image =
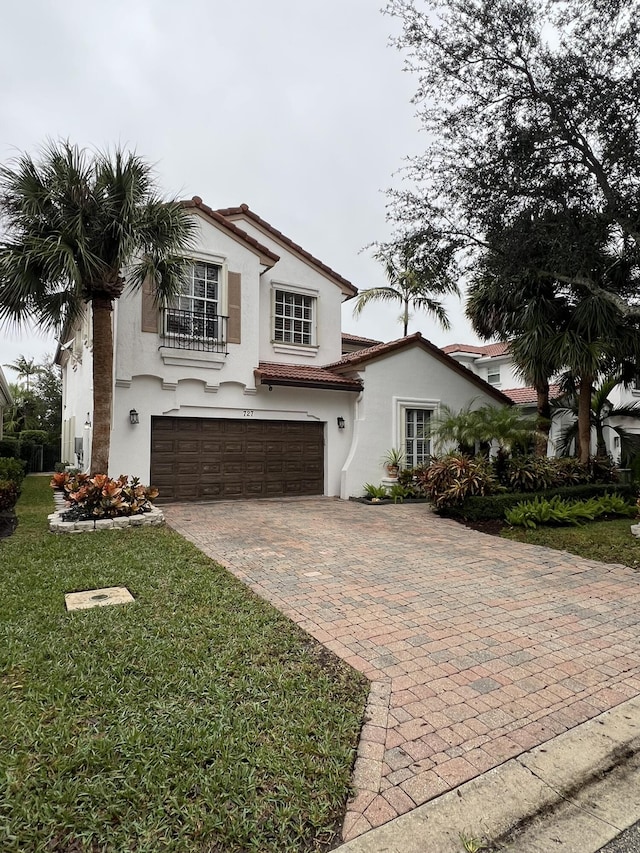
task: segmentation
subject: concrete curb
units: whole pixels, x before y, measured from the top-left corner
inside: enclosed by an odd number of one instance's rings
[[[340,846],[341,853],[460,853],[464,850],[461,837],[473,837],[504,850],[548,853],[550,849],[564,853],[592,853],[640,818],[640,697],[636,697],[576,727],[390,822]]]

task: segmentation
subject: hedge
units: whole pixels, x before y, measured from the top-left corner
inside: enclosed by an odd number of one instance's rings
[[[628,484],[614,483],[605,484],[597,483],[562,487],[535,492],[515,493],[510,492],[483,496],[473,496],[468,498],[461,504],[444,508],[437,511],[440,515],[472,521],[503,519],[506,511],[521,502],[531,501],[538,497],[550,498],[556,496],[564,498],[583,499],[600,496],[606,493],[616,493],[622,497],[635,499],[638,491],[636,486]]]

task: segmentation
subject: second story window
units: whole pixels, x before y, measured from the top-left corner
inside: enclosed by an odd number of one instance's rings
[[[166,331],[171,334],[198,339],[217,339],[219,335],[219,308],[221,268],[217,265],[203,262],[194,262],[180,295],[171,303],[166,312]]]
[[[487,369],[487,382],[491,385],[500,385],[501,381],[500,372],[500,365],[489,365]]]
[[[280,290],[276,290],[274,296],[274,328],[273,333],[275,342],[297,345],[314,345],[314,326],[315,298],[307,295]]]

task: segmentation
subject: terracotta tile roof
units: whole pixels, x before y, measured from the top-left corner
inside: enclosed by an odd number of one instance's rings
[[[260,253],[265,259],[271,261],[271,266],[281,258],[270,249],[258,242],[255,238],[248,234],[218,212],[205,204],[199,196],[195,196],[190,200],[181,201],[182,206],[186,208],[196,208],[221,225],[252,248]]]
[[[350,298],[357,295],[358,290],[354,285],[293,241],[252,211],[244,202],[238,207],[223,208],[215,211],[229,222],[233,218],[240,218],[245,217],[259,226],[286,246],[291,249],[335,280],[347,290]]]
[[[373,346],[382,343],[381,341],[364,337],[359,336],[348,333],[342,332],[342,341],[346,343],[363,344],[367,344]]]
[[[504,390],[504,394],[517,404],[526,404],[537,403],[537,394],[534,387],[530,387],[516,388]],[[561,396],[561,390],[559,385],[552,383],[549,387],[549,393],[550,399],[555,399]]]
[[[410,346],[418,345],[433,357],[438,360],[476,386],[505,405],[511,405],[512,401],[499,390],[492,386],[444,352],[422,336],[419,331],[411,335],[389,342],[383,343],[343,355],[340,361],[327,365],[327,369],[341,373],[353,371],[360,365],[381,357],[387,356]]]
[[[339,375],[326,368],[306,365],[260,362],[258,368],[253,372],[261,384],[319,388],[335,390],[358,391],[362,390],[362,383],[359,379],[355,379]]]
[[[483,356],[498,356],[507,354],[509,345],[501,342],[486,345],[454,344],[448,345],[442,348],[443,352],[448,354],[462,352],[475,354]]]

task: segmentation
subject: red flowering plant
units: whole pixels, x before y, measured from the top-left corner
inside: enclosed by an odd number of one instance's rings
[[[159,495],[156,488],[142,485],[137,477],[129,478],[126,474],[114,479],[110,478],[105,474],[97,474],[92,477],[86,474],[67,475],[54,475],[51,483],[52,487],[63,489],[71,508],[62,515],[63,520],[93,520],[101,518],[109,518],[124,517],[149,512],[153,507],[153,500]]]

